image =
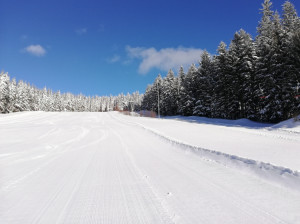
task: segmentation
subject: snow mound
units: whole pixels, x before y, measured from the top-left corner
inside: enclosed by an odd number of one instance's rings
[[[295,131],[299,131],[300,133],[300,120],[297,119],[297,120],[293,118],[290,119],[289,119],[285,121],[284,121],[272,126],[272,128],[281,129],[293,129]]]
[[[195,123],[206,124],[218,125],[230,127],[241,127],[259,129],[259,128],[282,129],[289,129],[294,132],[300,132],[300,115],[298,119],[292,118],[274,125],[275,124],[269,123],[256,122],[245,118],[236,120],[221,119],[209,118],[205,117],[189,116],[188,117],[182,116],[168,116],[162,118],[167,119],[171,119]]]
[[[272,126],[272,124],[268,123],[264,123],[252,121],[248,119],[244,118],[244,119],[233,120],[223,119],[209,118],[205,117],[189,116],[188,117],[182,116],[169,116],[167,117],[162,117],[165,119],[172,119],[182,121],[197,123],[205,124],[220,125],[230,127],[238,127],[257,128],[267,128]]]
[[[300,185],[300,172],[286,167],[276,165],[266,162],[260,161],[253,159],[246,158],[228,153],[223,152],[205,148],[194,145],[177,139],[169,136],[155,129],[148,127],[141,123],[137,122],[126,121],[114,116],[114,118],[125,123],[137,126],[151,133],[165,141],[177,146],[182,149],[188,152],[192,152],[199,156],[208,161],[215,162],[223,165],[227,167],[243,171],[244,172],[258,176],[265,180],[270,181],[279,185],[294,189],[295,190],[300,191],[299,187]],[[234,121],[228,120],[221,120],[227,122],[228,125],[243,125],[252,125],[252,127],[258,127],[259,123],[250,121],[246,119],[242,119]],[[209,121],[209,118],[201,118],[195,117],[199,121],[204,122]],[[214,121],[219,119],[214,119],[213,118],[213,122],[216,123]],[[282,123],[279,127],[284,127]],[[192,117],[188,117],[188,119],[192,119]],[[293,121],[287,121],[288,123]],[[182,118],[178,116],[177,118]]]
[[[300,172],[285,167],[277,166],[272,164],[241,157],[217,151],[207,149],[185,143],[164,135],[153,129],[144,126],[139,124],[145,130],[150,132],[164,140],[178,146],[184,150],[188,150],[207,160],[216,162],[221,164],[227,167],[233,168],[245,171],[249,173],[254,174],[264,179],[295,190],[300,191],[299,187],[300,185]]]

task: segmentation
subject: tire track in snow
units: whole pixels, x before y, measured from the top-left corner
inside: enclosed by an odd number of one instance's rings
[[[89,161],[86,166],[83,170],[78,176],[77,174],[77,180],[75,184],[74,183],[73,188],[71,191],[70,195],[66,201],[56,221],[56,223],[65,223],[65,221],[64,220],[68,211],[69,210],[67,210],[70,205],[71,204],[74,197],[79,190],[81,185],[82,185],[82,181],[84,177],[85,176],[87,175],[89,168],[93,162],[94,156],[91,156]]]
[[[49,217],[49,212],[50,214],[55,211],[55,206],[59,206],[64,203],[57,204],[58,201],[66,200],[66,196],[70,193],[70,185],[69,181],[74,182],[74,178],[77,177],[84,176],[84,167],[90,164],[89,159],[93,159],[93,155],[89,156],[94,152],[89,150],[85,153],[85,149],[89,149],[93,145],[103,141],[107,136],[107,131],[98,130],[93,132],[100,138],[95,138],[91,141],[84,141],[88,144],[79,145],[77,144],[78,140],[83,140],[89,132],[85,127],[81,127],[78,135],[71,141],[64,142],[64,147],[60,149],[62,151],[57,153],[55,157],[50,160],[42,167],[37,168],[30,173],[31,181],[36,181],[37,179],[54,178],[59,175],[63,177],[58,180],[57,184],[53,186],[53,188],[49,189],[49,194],[44,198],[38,198],[34,197],[29,200],[34,200],[40,204],[40,207],[31,211],[34,215],[29,223],[45,223],[45,217]],[[27,201],[26,195],[22,196],[18,203],[5,209],[6,214],[9,214],[11,210]],[[67,168],[77,163],[77,162],[82,160],[78,166],[82,168],[75,168],[80,172],[75,172],[73,169]],[[37,186],[38,191],[34,195],[38,195],[46,189]],[[10,188],[9,196],[14,193],[14,188]],[[19,184],[29,177],[28,175],[18,182]],[[81,183],[81,178],[76,179],[76,183]],[[60,163],[66,158],[67,164]],[[76,187],[75,190],[72,183],[71,188],[76,192]],[[49,173],[46,177],[42,174]],[[50,220],[56,217],[52,215]],[[76,143],[78,147],[75,147],[74,143]],[[5,193],[4,191],[0,191],[0,193]],[[64,169],[60,169],[63,165]],[[24,188],[26,185],[22,184]],[[20,218],[21,221],[22,216]]]
[[[93,155],[85,173],[81,179],[79,173],[77,184],[73,184],[73,191],[68,186],[68,182],[62,190],[57,190],[58,194],[53,192],[53,196],[48,205],[36,218],[36,222],[43,223],[57,201],[65,194],[67,189],[71,190],[70,195],[64,198],[65,202],[58,219],[54,223],[103,223],[107,224],[112,223],[143,223],[147,224],[156,223],[172,223],[162,218],[160,212],[161,207],[158,201],[153,199],[153,195],[139,175],[126,154],[122,145],[118,138],[108,126],[103,129],[108,130],[106,134],[100,134],[106,136],[110,139],[104,138],[101,142],[96,140],[97,125],[93,125],[89,137],[87,144],[81,144],[76,152],[85,153],[85,149],[89,153]],[[70,179],[68,175],[64,178]]]
[[[81,127],[81,131],[76,138],[68,139],[70,140],[65,141],[56,147],[60,150],[51,154],[49,154],[54,156],[53,158],[44,163],[40,166],[24,174],[23,173],[21,177],[18,177],[13,180],[9,181],[5,181],[6,183],[7,184],[3,184],[0,188],[0,191],[8,191],[11,189],[9,188],[14,188],[19,184],[43,169],[47,167],[55,161],[62,156],[62,154],[68,151],[69,151],[72,146],[69,144],[82,140],[89,132],[89,130],[85,128]],[[13,163],[16,163],[28,160],[24,158],[20,160],[13,160]],[[23,156],[18,153],[17,156]],[[32,150],[35,151],[37,150]],[[24,152],[27,153],[29,152]],[[32,158],[31,156],[30,159]]]
[[[164,221],[164,223],[171,223],[169,224],[176,223],[174,219],[175,215],[170,213],[168,206],[165,202],[161,200],[161,199],[156,192],[156,190],[151,185],[147,179],[145,179],[145,176],[137,165],[130,153],[127,145],[124,141],[122,137],[117,131],[110,128],[110,131],[117,137],[121,144],[126,154],[126,156],[130,162],[130,164],[134,169],[136,174],[140,180],[144,184],[146,189],[148,189],[149,193],[147,194],[149,194],[151,198],[146,199],[150,200],[152,205],[157,209],[157,211],[160,215]]]
[[[6,114],[2,116],[0,116],[0,125],[6,125],[11,124],[15,125],[23,123],[28,123],[32,124],[36,122],[37,121],[43,121],[47,118],[52,117],[54,113],[52,114],[40,111],[35,111],[37,112],[19,112],[15,114]],[[33,115],[34,113],[34,117]]]
[[[74,198],[75,194],[79,191],[80,186],[82,185],[82,181],[85,175],[86,176],[88,172],[88,170],[92,165],[95,158],[96,150],[93,151],[90,161],[89,160],[88,164],[82,173],[77,180],[77,181],[73,188],[69,197],[60,213],[60,214],[57,219],[56,223],[64,223],[64,221],[63,221],[66,216],[68,207],[69,207],[71,203]],[[106,131],[102,131],[102,135],[101,135],[100,139],[97,139],[94,141],[79,148],[81,149],[89,147],[92,145],[98,144],[103,141],[108,137],[108,133]]]

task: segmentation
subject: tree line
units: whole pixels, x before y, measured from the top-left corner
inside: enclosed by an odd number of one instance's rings
[[[91,112],[101,112],[115,110],[130,110],[128,111],[140,110],[141,103],[143,95],[136,92],[127,95],[121,94],[117,96],[101,96],[103,97],[96,96],[90,97],[82,94],[76,95],[69,93],[65,93],[61,94],[60,91],[54,92],[50,89],[45,88],[39,89],[21,80],[17,83],[15,78],[11,79],[7,73],[2,72],[0,75],[0,112],[4,113],[26,111],[62,111]]]
[[[272,10],[272,1],[264,0],[261,11],[262,17],[257,28],[257,36],[253,39],[248,33],[243,30],[236,32],[229,46],[222,41],[217,49],[217,55],[211,56],[206,50],[202,54],[198,67],[192,63],[186,74],[181,66],[176,77],[171,69],[163,79],[159,73],[153,84],[147,86],[142,103],[142,109],[155,111],[163,115],[191,115],[230,119],[248,118],[254,120],[268,122],[276,122],[290,118],[300,112],[300,21],[295,8],[291,2],[287,1],[283,4],[282,18],[278,12]]]
[[[0,113],[23,111],[95,111],[125,110],[134,111],[145,110],[154,111],[163,115],[182,115],[187,116],[191,115],[230,119],[248,118],[254,120],[268,122],[278,122],[292,117],[300,112],[300,21],[295,8],[291,2],[287,1],[283,4],[282,16],[276,11],[272,11],[272,1],[264,0],[261,11],[262,17],[257,28],[257,36],[253,39],[248,33],[243,30],[236,32],[229,46],[222,42],[218,46],[216,55],[211,56],[207,51],[203,52],[200,59],[199,66],[192,64],[186,74],[182,66],[179,70],[177,75],[170,69],[168,73],[164,78],[159,74],[152,85],[148,85],[144,95],[137,92],[132,94],[113,96],[86,96],[82,94],[76,95],[69,93],[54,92],[48,88],[39,89],[28,83],[11,79],[7,73],[0,73]]]

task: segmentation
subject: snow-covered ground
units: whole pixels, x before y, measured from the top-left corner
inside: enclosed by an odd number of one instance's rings
[[[156,119],[125,116],[117,113],[64,113],[27,112],[4,115],[0,115],[0,223],[157,223],[270,223],[300,223],[300,124],[287,121],[275,126],[259,124],[245,120],[233,121],[199,118],[189,118],[175,117],[171,119]]]
[[[168,117],[164,119],[139,118],[131,117],[126,119],[139,124],[158,133],[194,146],[198,146],[205,149],[214,150],[232,155],[236,155],[241,157],[273,164],[273,165],[280,166],[300,171],[300,121],[296,122],[292,119],[275,125],[255,122],[245,119],[235,120],[213,119],[198,117],[185,117],[178,116],[174,117]]]

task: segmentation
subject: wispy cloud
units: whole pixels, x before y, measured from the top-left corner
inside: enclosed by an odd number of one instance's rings
[[[185,67],[190,65],[190,64],[198,62],[203,51],[203,49],[178,47],[179,48],[166,48],[158,50],[154,48],[150,48],[136,47],[127,46],[126,49],[127,53],[130,58],[134,58],[141,59],[141,62],[138,69],[139,73],[144,74],[148,73],[152,68],[157,68],[164,71],[168,71],[170,68],[174,69],[178,69],[182,65]]]
[[[75,31],[78,35],[82,35],[86,33],[87,33],[87,28],[80,28],[82,29],[78,29]]]
[[[120,56],[119,55],[115,55],[111,58],[110,58],[106,60],[110,63],[115,63],[119,61],[120,61]]]
[[[44,56],[46,54],[46,50],[40,45],[30,45],[23,49],[23,51],[32,55],[39,57]]]

